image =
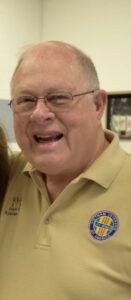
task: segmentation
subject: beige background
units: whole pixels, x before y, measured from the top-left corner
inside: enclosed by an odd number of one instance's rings
[[[92,57],[96,65],[102,87],[108,91],[114,92],[131,91],[131,0],[54,0],[0,0],[0,84],[0,99],[9,99],[9,82],[11,75],[16,63],[17,58],[23,46],[30,43],[47,40],[62,40],[73,44],[79,47]],[[131,153],[131,141],[121,141],[122,147]],[[106,119],[106,113],[103,119],[103,124],[105,127]]]

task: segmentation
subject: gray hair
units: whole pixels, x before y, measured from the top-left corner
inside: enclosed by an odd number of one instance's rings
[[[95,90],[99,89],[100,87],[98,75],[94,64],[91,58],[78,48],[70,44],[64,42],[58,41],[49,41],[45,42],[32,45],[26,46],[26,47],[20,56],[15,69],[12,76],[11,83],[11,87],[13,84],[13,83],[16,72],[19,68],[22,63],[28,54],[30,54],[41,47],[42,47],[45,45],[52,44],[57,46],[57,45],[63,48],[67,48],[68,49],[73,53],[77,60],[85,76],[85,78],[87,78],[90,89]]]

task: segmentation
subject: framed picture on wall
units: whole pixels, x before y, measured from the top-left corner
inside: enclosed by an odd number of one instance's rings
[[[107,114],[107,128],[110,129],[118,134],[121,139],[127,139],[131,140],[131,93],[127,92],[129,93],[109,93],[108,95]]]

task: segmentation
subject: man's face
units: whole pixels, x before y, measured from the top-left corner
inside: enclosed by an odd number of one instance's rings
[[[103,108],[97,106],[94,99],[94,93],[80,97],[69,111],[54,113],[45,106],[47,105],[40,101],[38,102],[36,107],[32,113],[28,114],[24,114],[14,113],[14,125],[16,137],[18,143],[25,155],[32,165],[42,172],[48,175],[59,175],[76,176],[92,163],[92,161],[97,157],[97,150],[99,143],[100,130],[101,132],[100,120]],[[38,55],[33,54],[27,57],[16,72],[12,92],[12,97],[14,98],[25,95],[31,95],[39,97],[46,95],[47,92],[58,91],[67,91],[73,94],[84,92],[88,90],[88,83],[85,79],[75,57],[69,51],[59,50],[48,46]]]

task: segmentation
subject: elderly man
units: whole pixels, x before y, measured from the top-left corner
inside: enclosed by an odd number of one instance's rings
[[[20,58],[11,80],[11,98],[10,105],[13,112],[14,126],[17,141],[24,155],[20,154],[13,160],[8,188],[4,201],[1,219],[0,258],[0,300],[88,300],[131,299],[131,258],[130,215],[131,203],[130,199],[131,189],[131,157],[120,148],[118,138],[111,132],[102,130],[101,120],[105,107],[107,96],[105,91],[100,89],[98,77],[92,60],[77,48],[62,42],[47,42],[30,47]]]

